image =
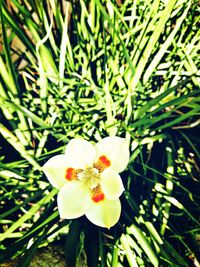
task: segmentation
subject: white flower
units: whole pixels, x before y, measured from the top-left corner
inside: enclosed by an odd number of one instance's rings
[[[121,211],[121,206],[119,198],[124,191],[124,187],[119,173],[125,169],[129,160],[129,150],[125,139],[118,137],[106,137],[94,145],[83,139],[72,139],[68,144],[66,148],[65,154],[55,156],[49,159],[43,167],[43,170],[51,184],[60,190],[58,194],[58,208],[61,218],[70,219],[74,219],[84,215],[93,223],[99,226],[109,228],[115,224],[116,224],[119,219]]]

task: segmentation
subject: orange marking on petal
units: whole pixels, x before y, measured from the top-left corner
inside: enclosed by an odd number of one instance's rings
[[[107,167],[109,167],[111,164],[110,160],[105,156],[100,156],[99,159],[100,162],[103,162],[101,163]]]
[[[78,173],[82,172],[84,170],[79,169],[75,169],[70,167],[70,169],[69,167],[66,171],[65,177],[68,181],[72,181],[78,179]]]
[[[93,189],[92,189],[91,193],[91,197],[93,201],[97,203],[103,200],[104,200],[105,196],[103,192],[101,191],[101,187],[102,186],[98,185]]]
[[[99,157],[98,160],[94,165],[95,168],[99,170],[100,173],[104,171],[105,169],[111,165],[111,161],[105,156],[103,155]]]
[[[97,203],[103,200],[105,196],[103,195],[105,194],[101,193],[92,197],[92,200]]]
[[[66,171],[66,173],[65,178],[70,181],[73,180],[74,173],[74,169],[72,168],[68,168]]]

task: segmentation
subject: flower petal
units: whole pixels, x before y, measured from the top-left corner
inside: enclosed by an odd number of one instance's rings
[[[123,193],[124,189],[124,188],[120,175],[110,168],[106,169],[101,173],[101,180],[100,184],[102,188],[102,190],[105,195],[107,199],[112,200],[119,198],[122,193]]]
[[[85,214],[85,211],[87,208],[88,203],[89,199],[89,191],[88,187],[84,185],[85,184],[79,181],[74,181],[70,183],[68,183],[61,188],[58,194],[57,202],[58,204],[58,210],[61,218],[66,219],[74,219],[79,217]]]
[[[72,139],[68,144],[66,148],[65,154],[69,161],[68,162],[68,163],[71,167],[76,168],[84,169],[89,166],[92,166],[94,161],[96,157],[96,150],[94,146],[92,144],[85,140],[80,138],[75,138],[77,139]]]
[[[43,169],[44,172],[47,178],[52,185],[53,186],[56,188],[61,188],[67,181],[65,178],[67,167],[67,159],[65,155],[56,155],[51,158],[44,164]]]
[[[119,172],[118,173],[123,171],[126,167],[128,163],[130,157],[128,144],[126,142],[124,138],[116,137],[118,136],[112,137],[111,136],[103,139],[99,141],[96,145],[97,152],[97,156],[96,161],[98,162],[99,159],[104,161],[103,162],[108,167],[112,167],[115,171]]]
[[[121,212],[121,204],[119,199],[115,200],[108,200],[106,199],[97,203],[90,201],[90,203],[85,214],[88,219],[94,224],[98,226],[103,227],[109,228],[116,224],[118,222]]]

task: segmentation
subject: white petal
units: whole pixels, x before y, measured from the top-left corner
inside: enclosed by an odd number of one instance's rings
[[[66,148],[66,152],[65,153],[68,159],[69,159],[69,163],[71,167],[76,168],[84,169],[89,166],[92,166],[94,161],[96,157],[96,150],[94,146],[90,143],[87,141],[83,139],[78,138],[76,139],[72,139],[68,144]]]
[[[129,148],[124,138],[116,137],[118,136],[112,137],[111,136],[103,139],[99,141],[96,145],[97,152],[97,156],[96,161],[98,161],[99,157],[105,156],[108,161],[110,161],[110,165],[114,170],[118,172],[118,173],[123,171],[126,167],[128,163],[130,155],[129,152]]]
[[[102,172],[100,177],[101,179],[100,185],[101,185],[102,190],[105,195],[107,199],[113,200],[119,198],[122,193],[123,193],[124,189],[124,188],[120,175],[110,168],[106,169]]]
[[[56,188],[61,188],[67,182],[65,178],[67,167],[67,160],[65,155],[56,155],[48,160],[44,165],[43,168],[42,168],[47,178],[52,185],[53,186]]]
[[[109,228],[116,224],[118,222],[121,212],[121,204],[119,199],[115,200],[110,200],[104,199],[104,200],[97,203],[96,203],[91,200],[90,205],[89,205],[87,210],[85,213],[86,217],[94,224],[98,226],[103,227]]]
[[[79,181],[74,181],[68,183],[61,188],[58,194],[57,202],[58,204],[58,210],[61,218],[66,219],[74,219],[79,217],[85,214],[85,210],[87,209],[88,202],[90,197],[89,193],[89,189],[83,183]]]

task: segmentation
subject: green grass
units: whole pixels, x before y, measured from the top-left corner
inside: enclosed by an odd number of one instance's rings
[[[200,80],[198,52],[200,46],[199,9],[197,1],[174,0],[164,1],[105,1],[93,0],[87,1],[77,0],[72,3],[54,0],[44,1],[13,0],[0,2],[1,37],[0,64],[0,188],[0,238],[1,242],[0,264],[8,259],[22,255],[23,259],[20,266],[28,266],[37,249],[51,242],[59,242],[65,245],[66,258],[70,267],[76,266],[76,259],[87,258],[88,266],[129,266],[133,267],[142,266],[198,266],[200,248],[199,243],[200,225],[199,220],[199,164],[200,160],[199,149]],[[80,136],[94,143],[103,137],[114,134],[126,138],[130,145],[131,157],[127,170],[122,174],[123,182],[126,190],[121,198],[122,204],[122,214],[117,225],[109,230],[101,229],[92,225],[83,217],[74,221],[60,220],[56,206],[56,192],[49,184],[41,169],[42,165],[52,156],[63,152],[70,139]]]

